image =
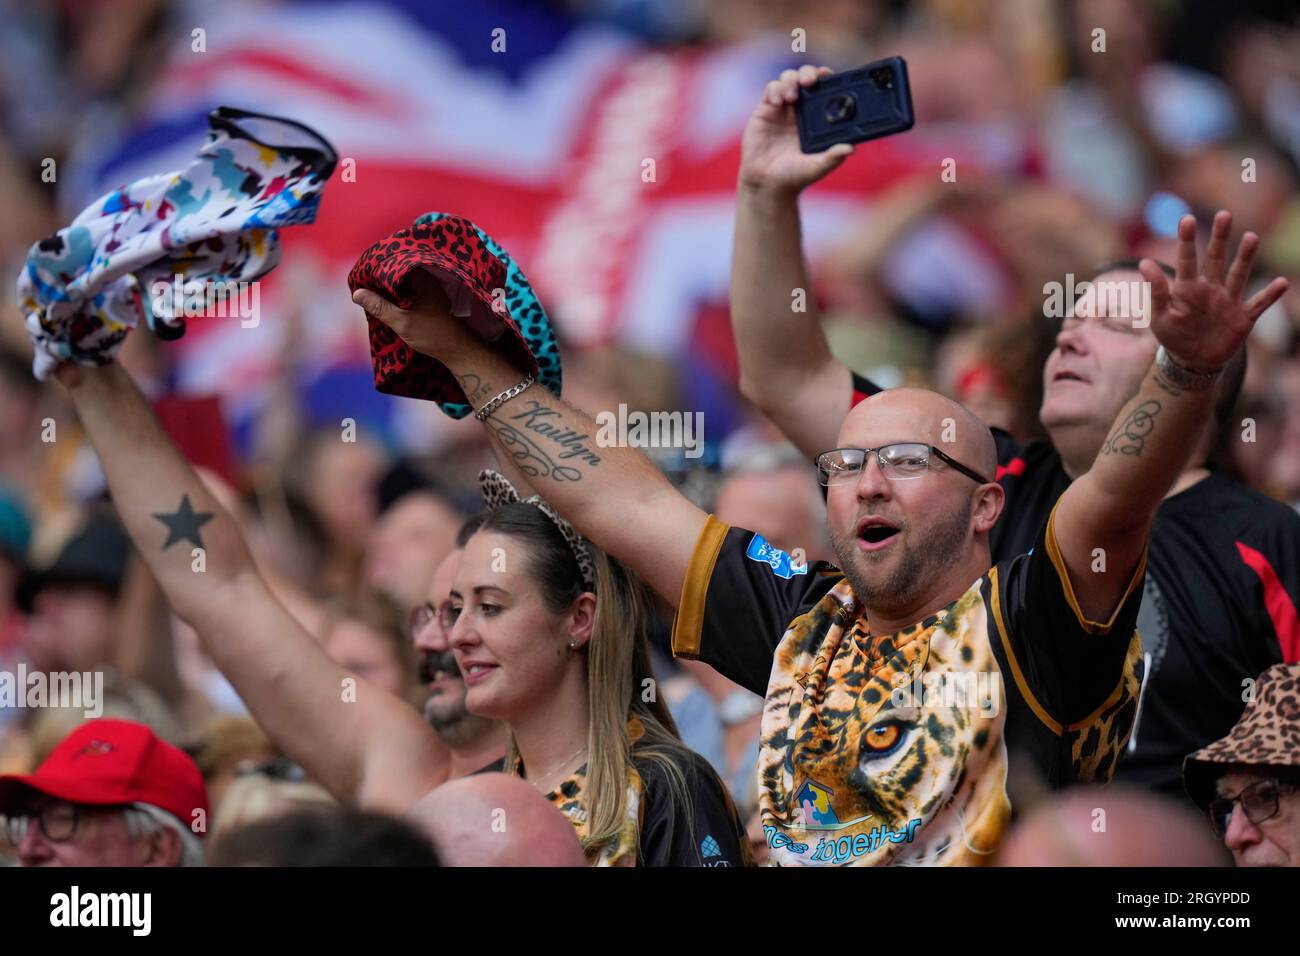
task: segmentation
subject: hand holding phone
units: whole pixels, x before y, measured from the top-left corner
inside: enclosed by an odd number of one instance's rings
[[[802,88],[814,86],[821,77],[832,75],[829,68],[807,64],[797,69],[788,69],[768,83],[743,132],[739,182],[742,187],[767,192],[795,194],[827,175],[855,151],[852,145],[837,145],[817,154],[806,154],[801,149],[795,108]]]
[[[804,153],[819,153],[839,143],[860,143],[912,129],[914,118],[906,62],[900,57],[890,57],[844,73],[821,75],[812,86],[801,86],[795,110],[801,148]]]

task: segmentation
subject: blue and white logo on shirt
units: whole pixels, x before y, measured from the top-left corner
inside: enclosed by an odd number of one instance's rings
[[[769,565],[776,576],[789,579],[798,574],[808,574],[807,562],[796,563],[789,554],[769,544],[762,535],[755,533],[746,550],[746,556],[752,560]]]

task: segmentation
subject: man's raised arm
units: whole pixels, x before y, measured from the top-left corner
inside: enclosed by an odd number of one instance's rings
[[[1277,278],[1248,301],[1241,302],[1259,237],[1247,232],[1225,277],[1231,215],[1221,211],[1215,218],[1203,270],[1197,271],[1195,218],[1187,216],[1180,222],[1176,274],[1172,286],[1152,260],[1143,260],[1139,269],[1151,288],[1151,328],[1162,348],[1136,395],[1119,414],[1091,469],[1071,484],[1057,505],[1052,529],[1082,613],[1092,622],[1106,622],[1119,603],[1144,549],[1156,509],[1184,467],[1213,411],[1218,375],[1245,342],[1258,316],[1286,291],[1287,280]]]
[[[571,522],[578,532],[639,573],[669,603],[676,607],[694,548],[707,515],[679,493],[642,452],[606,440],[593,417],[558,398],[538,383],[496,406],[485,422],[506,472],[515,472]],[[403,310],[367,289],[357,290],[352,299],[374,318],[390,326],[411,348],[441,360],[455,375],[476,411],[521,382],[525,374],[479,339],[462,321],[451,317],[445,291],[424,272],[412,278],[419,303],[410,311]]]
[[[273,742],[340,800],[401,812],[446,776],[435,739],[413,708],[389,694],[364,684],[345,695],[347,671],[335,664],[273,596],[255,566],[238,528],[169,439],[134,382],[119,365],[96,368],[65,365],[58,370],[104,470],[115,506],[140,556],[148,564],[173,609],[196,629],[205,649],[233,685]]]
[[[754,402],[809,459],[834,446],[841,418],[850,408],[853,389],[850,370],[832,356],[822,330],[803,256],[798,199],[800,191],[838,167],[854,148],[844,143],[818,154],[801,153],[793,109],[800,86],[810,86],[829,69],[805,66],[796,71],[788,70],[768,85],[744,132],[738,188],[731,280],[730,309],[740,369],[740,388],[745,397]],[[796,290],[802,290],[802,311],[793,309]]]

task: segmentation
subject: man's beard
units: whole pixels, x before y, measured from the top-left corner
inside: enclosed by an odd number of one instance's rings
[[[925,531],[922,542],[913,544],[901,539],[894,547],[902,549],[902,555],[884,579],[868,582],[862,573],[858,561],[874,563],[884,559],[893,548],[874,553],[864,552],[857,547],[857,535],[832,531],[832,544],[840,567],[850,583],[859,606],[885,612],[907,609],[934,578],[960,559],[963,541],[968,533],[972,506],[968,497],[960,509],[942,518]],[[898,535],[903,539],[903,531],[911,528],[910,522]]]
[[[465,694],[462,684],[459,700],[449,705],[444,698],[455,691],[446,692],[426,700],[423,710],[425,720],[435,731],[443,742],[453,748],[459,748],[474,742],[490,729],[494,722],[489,718],[482,717],[469,712],[465,702]],[[462,675],[451,651],[440,653],[429,653],[422,656],[419,667],[419,680],[424,687],[432,683],[435,673],[442,672],[461,681]]]

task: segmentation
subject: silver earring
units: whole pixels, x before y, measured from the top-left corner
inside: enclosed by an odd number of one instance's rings
[[[576,650],[578,646],[577,640],[571,640],[568,645],[571,650]]]

